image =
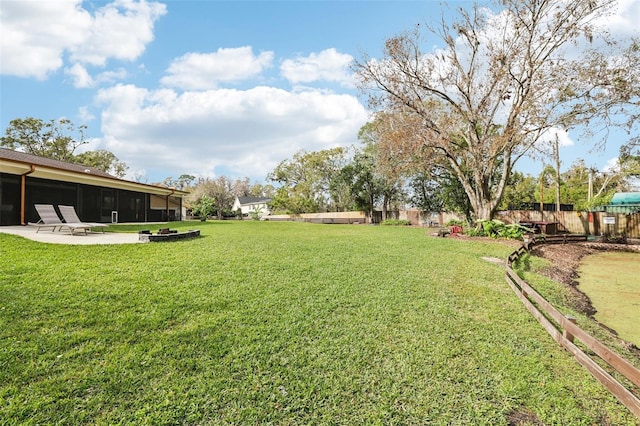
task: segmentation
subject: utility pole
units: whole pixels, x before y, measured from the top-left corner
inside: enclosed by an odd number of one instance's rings
[[[540,184],[539,188],[540,198],[540,210],[541,214],[543,214],[544,208],[544,194],[543,190],[544,170],[544,163],[543,165],[543,171],[540,176]]]
[[[556,133],[555,137],[554,152],[554,157],[556,166],[555,171],[556,203],[556,211],[559,212],[560,210],[560,166],[561,164],[559,154],[559,143],[558,136]]]

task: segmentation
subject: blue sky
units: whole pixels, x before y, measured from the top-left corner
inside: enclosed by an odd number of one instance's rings
[[[357,132],[368,118],[365,98],[353,87],[349,63],[364,56],[379,57],[385,40],[420,23],[449,19],[458,7],[470,8],[472,1],[442,2],[426,0],[396,1],[354,0],[242,1],[184,0],[160,1],[0,0],[0,25],[0,124],[2,133],[12,119],[32,116],[46,120],[67,117],[77,125],[87,124],[90,143],[82,149],[107,149],[130,166],[128,178],[151,183],[186,173],[201,176],[247,177],[260,182],[279,163],[301,149],[311,151],[358,144]],[[565,171],[576,158],[584,158],[589,165],[605,168],[627,137],[619,132],[604,151],[589,153],[589,141],[578,141],[578,135],[567,134],[561,155]],[[623,0],[612,22],[616,31],[628,31],[640,21],[640,0]],[[526,161],[516,168],[535,175],[543,168],[540,162]]]

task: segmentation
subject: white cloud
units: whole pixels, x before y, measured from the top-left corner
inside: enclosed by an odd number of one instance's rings
[[[95,115],[91,112],[87,106],[83,106],[78,109],[78,117],[80,118],[81,122],[82,123],[86,123],[95,119]]]
[[[368,119],[366,110],[354,96],[331,94],[311,90],[294,93],[271,87],[256,87],[246,91],[223,89],[179,94],[169,89],[153,91],[129,85],[120,85],[100,91],[96,101],[104,107],[102,117],[103,145],[136,170],[156,167],[168,175],[186,173],[205,175],[221,174],[262,179],[281,161],[301,149],[313,151],[339,146],[348,146],[356,143],[358,130]]]
[[[620,171],[619,157],[613,157],[615,158],[610,158],[603,167],[602,170],[605,173],[615,173]]]
[[[76,62],[74,65],[70,67],[65,69],[65,74],[72,78],[74,87],[79,88],[88,88],[93,86],[94,84],[93,78],[91,77],[84,66]]]
[[[211,53],[188,53],[174,60],[167,70],[168,75],[161,79],[162,84],[186,90],[205,90],[217,88],[220,83],[231,82],[238,82],[258,75],[265,69],[271,67],[274,56],[272,51],[262,52],[256,56],[250,46],[235,48],[221,48]]]
[[[85,66],[84,66],[79,63],[75,63],[71,67],[65,68],[64,73],[72,79],[74,88],[90,88],[94,87],[98,84],[105,83],[112,83],[116,81],[125,79],[128,75],[127,71],[122,68],[110,71],[106,71],[98,74],[94,77],[91,76]]]
[[[94,65],[104,66],[107,60],[111,58],[122,60],[134,60],[144,52],[146,45],[154,39],[153,31],[154,23],[158,18],[166,13],[166,6],[162,4],[153,2],[128,0],[117,0],[97,10],[89,28],[87,36],[83,43],[70,48],[72,60]]]
[[[47,74],[60,68],[63,64],[62,57],[64,50],[81,42],[86,24],[89,20],[88,12],[78,8],[81,0],[63,0],[54,2],[16,1],[3,1],[0,16],[1,39],[0,44],[1,73],[41,79],[46,78]]]
[[[97,74],[94,79],[96,83],[112,83],[119,80],[124,80],[129,75],[127,71],[123,68],[107,71]]]
[[[287,59],[280,65],[281,74],[292,83],[304,83],[313,82],[321,80],[331,82],[336,82],[348,87],[353,87],[353,78],[348,71],[349,66],[353,59],[352,55],[339,53],[336,49],[333,48],[324,50],[319,53],[312,53],[306,57],[299,57],[295,59]]]
[[[155,21],[166,12],[166,7],[161,4],[147,1],[117,0],[97,9],[93,17],[83,6],[81,0],[31,1],[8,0],[3,2],[0,17],[1,38],[0,53],[0,72],[4,74],[43,79],[63,66],[65,53],[69,54],[70,63],[68,69],[77,84],[88,84],[88,78],[76,64],[104,66],[109,59],[132,60],[138,57],[153,38],[152,30]]]
[[[539,140],[543,144],[550,148],[554,145],[557,137],[559,147],[565,147],[574,146],[575,142],[571,139],[567,131],[559,128],[554,127],[546,130],[542,135]]]
[[[617,39],[625,39],[632,35],[638,35],[638,24],[640,21],[640,1],[636,0],[618,0],[615,8],[609,16],[605,16],[596,23],[605,28]]]

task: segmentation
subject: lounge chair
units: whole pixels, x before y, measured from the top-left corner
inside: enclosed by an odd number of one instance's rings
[[[36,204],[34,205],[41,219],[36,223],[29,223],[29,225],[38,227],[36,232],[43,228],[53,228],[52,232],[55,232],[58,227],[61,231],[64,227],[69,230],[71,234],[75,234],[76,231],[83,231],[86,235],[87,230],[91,230],[91,225],[80,223],[64,223],[58,216],[53,205]]]
[[[88,225],[92,228],[100,228],[104,234],[104,229],[110,225],[104,223],[84,222],[80,220],[75,210],[74,206],[57,205],[63,218],[66,223],[80,223]]]

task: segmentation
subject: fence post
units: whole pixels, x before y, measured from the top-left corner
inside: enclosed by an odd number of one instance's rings
[[[565,329],[563,327],[563,337],[573,344],[574,341],[574,336]],[[576,324],[576,318],[573,317],[569,315],[566,315],[565,318],[570,322],[573,324]]]

